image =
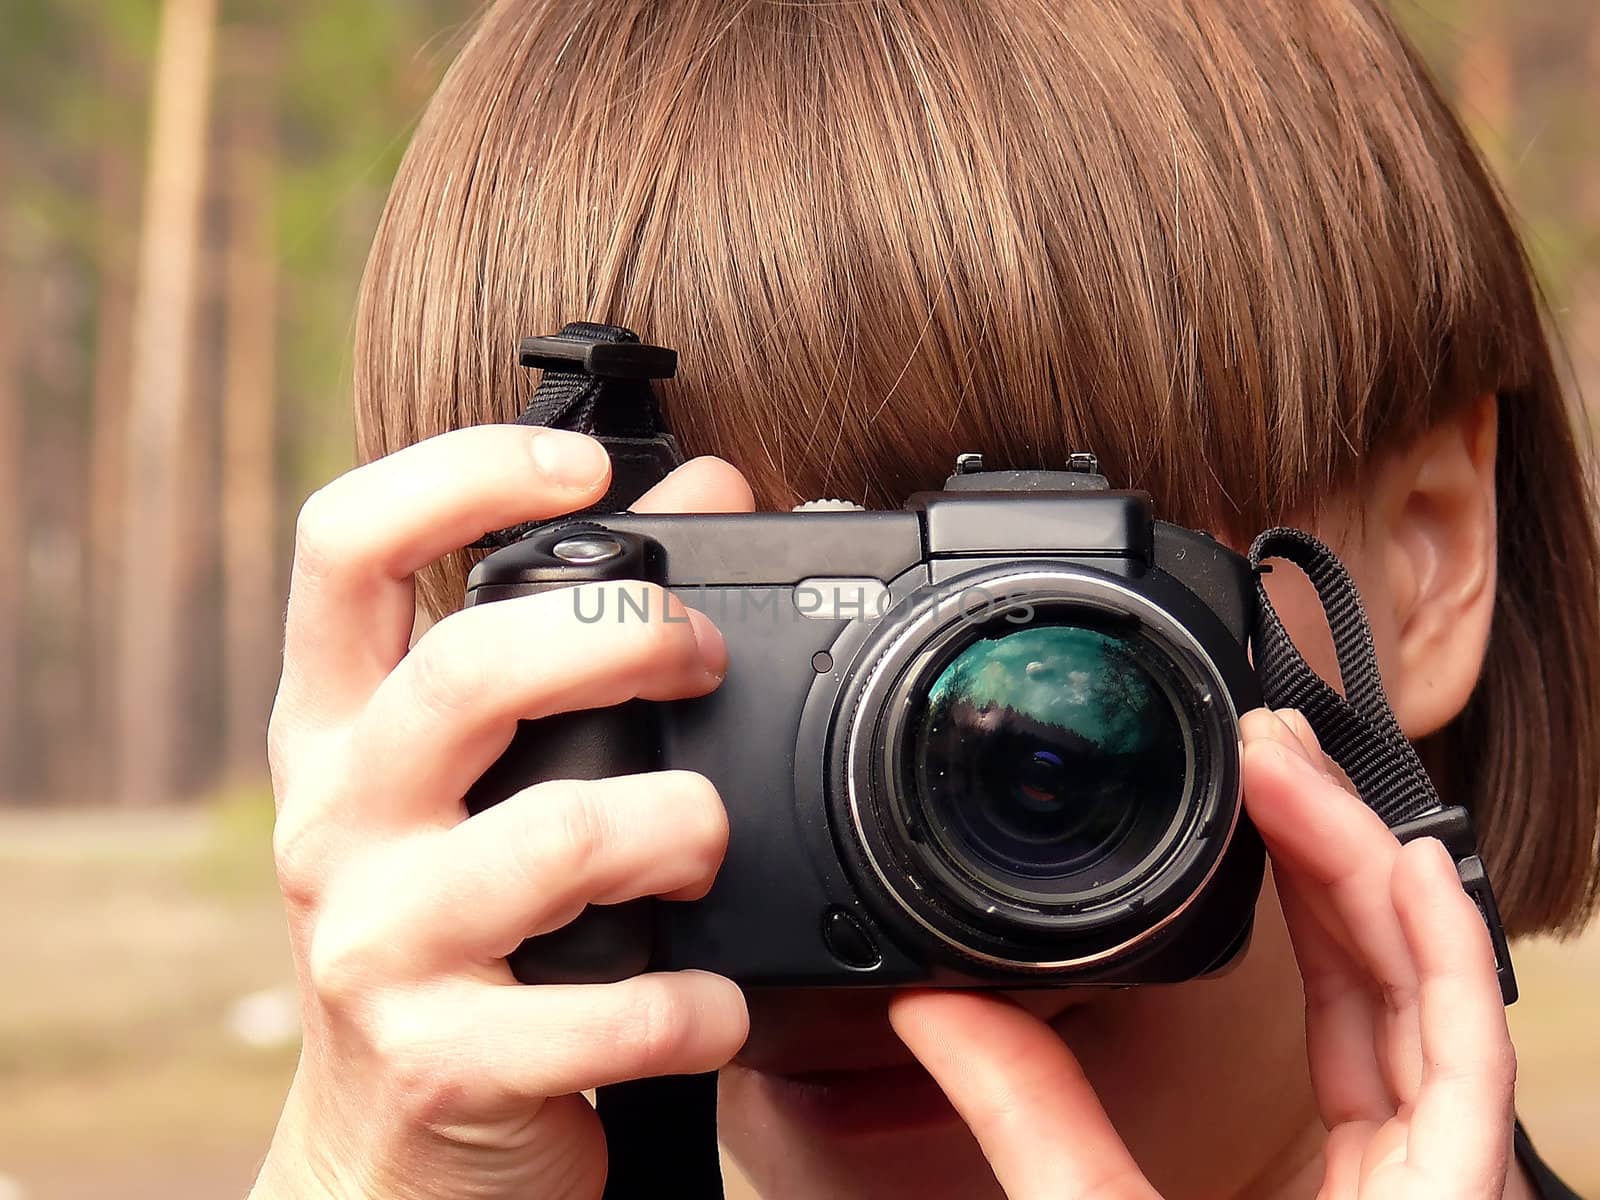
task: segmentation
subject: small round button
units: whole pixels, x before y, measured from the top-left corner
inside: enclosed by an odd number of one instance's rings
[[[552,547],[551,553],[564,562],[576,565],[587,565],[606,561],[620,555],[624,551],[621,543],[614,538],[603,534],[583,534],[565,538]]]
[[[881,964],[882,956],[869,932],[855,916],[844,908],[834,907],[823,912],[822,931],[825,944],[835,959],[845,966],[857,970],[872,970]]]

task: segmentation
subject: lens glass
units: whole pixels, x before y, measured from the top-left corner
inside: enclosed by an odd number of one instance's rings
[[[1183,813],[1191,771],[1185,724],[1147,644],[1133,634],[1065,622],[1042,622],[1020,628],[1008,626],[971,641],[945,663],[919,697],[907,732],[905,768],[909,777],[907,824],[919,841],[925,828],[948,864],[1004,895],[1092,893],[1135,875],[1159,851]]]

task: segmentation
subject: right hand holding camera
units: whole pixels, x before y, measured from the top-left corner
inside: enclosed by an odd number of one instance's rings
[[[716,689],[726,669],[726,646],[707,617],[585,626],[565,592],[523,597],[446,616],[412,644],[415,571],[490,530],[579,510],[603,496],[610,471],[599,443],[572,432],[489,425],[446,433],[349,473],[313,496],[300,515],[282,678],[268,737],[278,814],[274,845],[301,991],[304,1046],[298,1071],[253,1200],[443,1197],[597,1197],[606,1173],[603,1132],[582,1091],[625,1079],[714,1070],[732,1058],[748,1032],[744,997],[730,980],[698,971],[644,975],[613,984],[523,987],[502,959],[526,937],[561,927],[587,906],[650,896],[692,900],[708,890],[726,849],[727,817],[711,783],[697,774],[671,770],[594,782],[543,782],[468,820],[461,797],[506,746],[519,720],[642,699],[684,699]],[[635,506],[656,511],[743,511],[752,507],[748,485],[727,463],[703,458],[681,468]],[[650,584],[583,584],[593,589],[661,590]]]

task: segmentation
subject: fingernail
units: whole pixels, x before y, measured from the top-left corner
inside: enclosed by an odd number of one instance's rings
[[[1275,758],[1287,767],[1291,772],[1302,773],[1309,770],[1309,764],[1305,761],[1304,757],[1282,741],[1276,738],[1268,739],[1265,749],[1269,757]]]
[[[532,454],[536,467],[545,478],[559,486],[580,489],[593,488],[604,479],[609,469],[609,460],[605,450],[597,441],[583,434],[562,430],[541,429],[535,434],[532,445]]]
[[[1303,747],[1291,737],[1281,739],[1274,737],[1270,743],[1273,753],[1277,754],[1290,771],[1300,775],[1307,784],[1327,782],[1329,778],[1307,755]]]
[[[1283,747],[1291,756],[1311,766],[1311,761],[1303,745],[1288,724],[1273,710],[1269,710],[1272,720],[1272,739]]]
[[[687,607],[686,611],[702,659],[711,673],[719,679],[726,675],[728,656],[725,640],[713,622],[703,612]]]
[[[1440,838],[1429,837],[1422,840],[1431,844],[1428,852],[1434,861],[1433,868],[1439,875],[1441,879],[1447,878],[1459,882],[1460,876],[1454,859]]]

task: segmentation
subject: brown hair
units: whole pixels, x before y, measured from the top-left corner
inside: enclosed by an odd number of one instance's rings
[[[1576,929],[1595,902],[1600,719],[1600,575],[1586,479],[1521,247],[1485,168],[1378,0],[739,0],[506,0],[492,5],[435,99],[404,162],[374,247],[361,299],[356,374],[360,452],[364,460],[458,425],[512,418],[535,382],[514,364],[516,338],[576,319],[614,320],[681,351],[683,371],[663,392],[668,418],[689,452],[721,454],[745,471],[763,508],[827,494],[887,507],[941,481],[958,451],[981,449],[993,464],[1043,465],[1090,446],[1113,478],[1150,491],[1165,518],[1245,534],[1315,505],[1462,400],[1499,393],[1499,596],[1483,677],[1465,712],[1440,735],[1431,760],[1451,764],[1450,794],[1473,807],[1512,930]],[[422,576],[422,601],[435,615],[459,604],[466,558],[457,555]]]

